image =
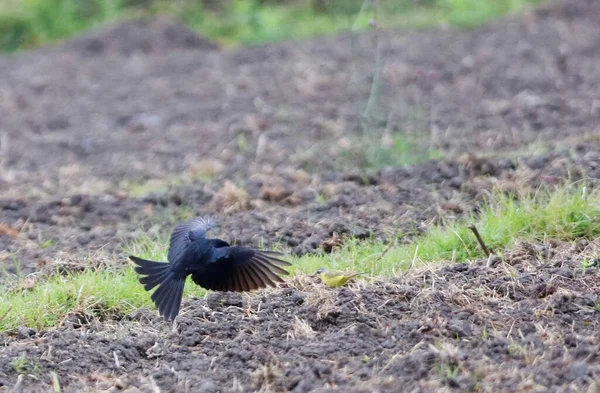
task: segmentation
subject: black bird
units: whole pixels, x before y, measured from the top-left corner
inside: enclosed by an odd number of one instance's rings
[[[162,316],[172,322],[179,313],[186,277],[191,274],[193,282],[206,289],[221,291],[248,291],[275,285],[276,282],[284,282],[278,275],[289,274],[281,267],[290,266],[289,262],[276,258],[280,253],[268,251],[260,251],[250,248],[230,245],[221,239],[206,239],[206,232],[217,225],[211,217],[201,217],[189,222],[178,224],[171,234],[168,256],[168,263],[146,260],[133,256],[128,257],[137,265],[134,270],[142,276],[139,280],[147,291],[159,286],[150,296]]]

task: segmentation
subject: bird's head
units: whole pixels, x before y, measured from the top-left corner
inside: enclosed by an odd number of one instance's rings
[[[325,268],[319,268],[315,273],[315,275],[318,275],[325,272]]]

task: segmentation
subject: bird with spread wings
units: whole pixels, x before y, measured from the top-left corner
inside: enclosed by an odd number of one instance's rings
[[[232,246],[223,240],[206,238],[207,231],[216,226],[216,221],[210,217],[201,217],[194,220],[178,224],[171,234],[168,256],[168,263],[151,261],[133,256],[128,257],[136,264],[135,271],[142,276],[139,280],[144,286],[145,290],[149,291],[158,286],[151,296],[161,315],[167,320],[172,321],[179,314],[186,277],[191,274],[192,280],[203,288],[218,291],[229,291],[244,292],[275,285],[283,280],[279,275],[289,274],[283,267],[290,266],[289,262],[279,259],[280,253],[269,251],[261,251],[246,247]]]

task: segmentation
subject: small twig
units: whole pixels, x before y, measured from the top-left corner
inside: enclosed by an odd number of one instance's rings
[[[9,305],[9,306],[5,312],[0,316],[0,324],[12,309],[12,305]]]
[[[55,393],[60,393],[61,391],[61,387],[58,375],[55,371],[51,371],[50,376],[51,374],[53,391]]]
[[[113,351],[113,356],[115,363],[115,365],[117,369],[124,369],[122,370],[126,369],[121,365],[117,354],[116,351]]]
[[[411,271],[416,265],[417,255],[418,257],[419,246],[417,245],[415,249],[415,250],[411,264],[400,276],[403,277],[407,275],[409,271]]]
[[[474,233],[474,234],[478,241],[482,249],[488,258],[493,252],[493,250],[488,249],[481,236],[480,235],[478,230],[474,224],[472,224],[467,227]]]
[[[22,392],[21,387],[24,378],[23,374],[19,374],[17,378],[17,381],[13,387],[10,391],[10,393]]]
[[[516,318],[511,325],[511,326],[506,336],[506,338],[509,338],[511,334],[513,329],[516,322]]]
[[[373,262],[371,270],[371,277],[373,277],[375,273],[375,269],[377,265],[396,243],[396,239],[392,240],[388,245],[375,261]]]
[[[416,263],[417,255],[418,255],[419,245],[417,244],[416,248],[415,246],[415,251],[413,257],[410,268],[411,268],[415,267]]]

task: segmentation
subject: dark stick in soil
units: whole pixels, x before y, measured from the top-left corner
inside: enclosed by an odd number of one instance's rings
[[[0,321],[1,323],[4,319],[12,309],[12,306],[9,306],[5,312],[0,317]]]
[[[477,228],[474,224],[470,224],[468,228],[473,232],[486,256],[489,257],[493,252],[493,250],[488,249],[488,248],[481,237]]]

